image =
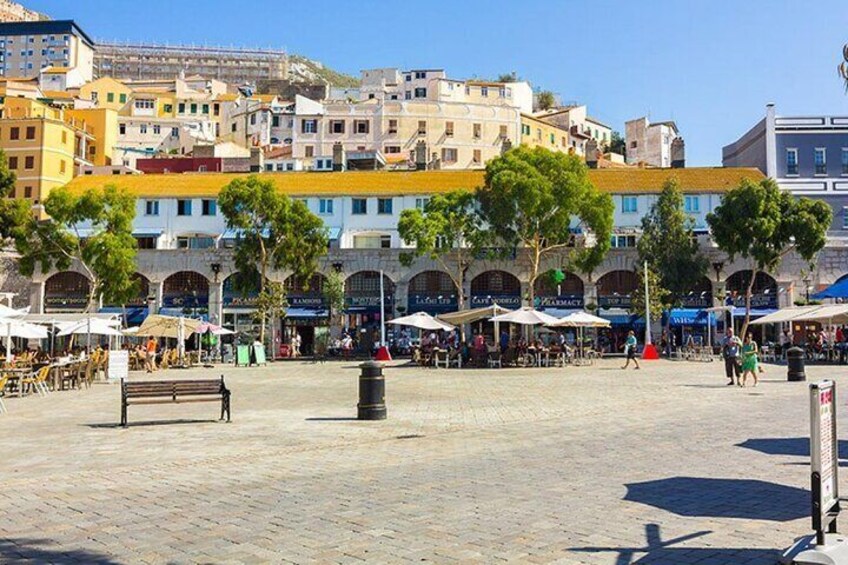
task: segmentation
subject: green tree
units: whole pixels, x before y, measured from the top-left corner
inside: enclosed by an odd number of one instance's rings
[[[136,210],[136,199],[131,193],[112,184],[99,189],[90,189],[78,195],[63,187],[52,190],[44,202],[44,208],[50,219],[41,222],[31,216],[25,227],[26,235],[15,238],[19,270],[25,276],[31,276],[38,267],[43,274],[53,270],[65,270],[75,263],[86,273],[91,284],[86,313],[100,299],[113,304],[126,304],[138,293],[138,281],[134,278],[137,241],[132,235],[132,226]],[[82,235],[84,227],[91,232]]]
[[[510,83],[511,82],[517,82],[519,79],[515,71],[508,73],[502,73],[498,75],[496,82]]]
[[[25,228],[31,215],[30,207],[27,201],[15,198],[16,176],[14,172],[9,169],[5,153],[0,148],[0,248],[5,245],[6,240],[12,240],[26,236]]]
[[[608,146],[608,150],[613,153],[616,153],[626,157],[626,144],[625,140],[622,136],[618,131],[612,131],[609,142]]]
[[[479,248],[481,233],[479,219],[475,211],[475,194],[465,191],[453,191],[445,194],[433,196],[423,211],[419,209],[407,209],[402,212],[398,225],[399,234],[404,241],[415,246],[414,251],[401,255],[401,261],[406,265],[411,264],[415,257],[426,256],[437,263],[450,277],[457,291],[458,305],[461,310],[465,304],[464,287],[465,275]]]
[[[545,149],[520,146],[487,163],[484,185],[477,190],[481,220],[487,227],[489,233],[486,237],[507,246],[526,248],[530,260],[529,297],[531,305],[535,300],[534,283],[542,273],[541,267],[546,257],[552,254],[564,254],[572,267],[590,275],[601,262],[610,248],[614,206],[611,196],[596,190],[589,179],[587,166],[579,157]],[[577,237],[578,230],[584,237]]]
[[[683,208],[684,198],[677,179],[673,177],[664,183],[662,191],[648,213],[642,218],[642,234],[637,246],[640,265],[647,261],[649,265],[649,270],[657,276],[659,286],[666,290],[664,306],[668,308],[681,307],[683,298],[691,291],[706,274],[709,264],[707,259],[701,252],[692,228],[694,223],[691,217],[686,214]]]
[[[293,200],[277,191],[273,182],[252,175],[246,178],[235,179],[222,189],[219,195],[219,205],[228,227],[238,232],[234,253],[235,264],[244,279],[252,277],[259,282],[259,297],[257,304],[257,311],[260,324],[260,341],[264,343],[267,320],[278,313],[285,300],[285,293],[282,285],[271,284],[268,280],[269,271],[287,269],[306,280],[316,272],[318,258],[326,253],[328,242],[326,230],[321,219],[311,213],[301,200]]]
[[[706,217],[714,240],[719,248],[726,253],[732,262],[738,256],[748,261],[752,273],[745,294],[746,313],[742,334],[746,333],[750,318],[750,309],[754,283],[759,272],[771,273],[776,270],[785,256],[793,251],[810,263],[826,243],[826,234],[832,220],[831,208],[823,201],[804,198],[795,199],[790,193],[781,191],[774,179],[765,179],[758,183],[744,179],[739,186],[726,193],[720,205]]]
[[[648,301],[650,310],[650,319],[655,320],[660,319],[668,301],[669,291],[663,287],[660,275],[653,270],[649,264],[648,271],[648,285],[649,297]],[[645,317],[645,279],[644,262],[640,264],[636,271],[639,283],[631,296],[631,309],[635,314]],[[646,318],[646,323],[650,322]]]
[[[340,272],[334,269],[325,278],[323,286],[323,295],[327,305],[329,312],[331,330],[342,328],[339,318],[344,308],[345,289],[344,278]]]
[[[555,106],[556,102],[555,96],[553,92],[546,90],[538,94],[537,102],[537,106],[539,110],[547,110],[552,108]]]

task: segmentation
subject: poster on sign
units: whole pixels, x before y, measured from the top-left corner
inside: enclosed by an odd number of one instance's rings
[[[107,374],[108,381],[118,381],[128,378],[129,364],[129,352],[125,350],[109,350],[109,356]]]
[[[811,482],[812,486],[813,528],[821,535],[838,513],[839,509],[838,476],[838,456],[836,422],[836,387],[833,381],[827,380],[810,385],[811,433]]]

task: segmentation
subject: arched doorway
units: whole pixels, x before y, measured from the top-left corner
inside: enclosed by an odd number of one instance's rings
[[[598,281],[596,286],[599,305],[601,309],[616,308],[631,309],[631,295],[635,291],[639,284],[638,277],[634,271],[622,270],[616,270],[603,275]]]
[[[329,310],[323,293],[326,278],[319,272],[307,278],[292,275],[285,280],[284,285],[289,306],[282,325],[282,342],[286,344],[290,343],[296,332],[300,337],[301,344],[300,349],[302,355],[312,355],[315,350],[315,342],[326,341],[329,335]]]
[[[410,279],[408,293],[408,313],[425,312],[434,316],[440,314],[458,310],[458,296],[456,288],[450,276],[446,272],[433,270],[419,273]]]
[[[72,312],[84,312],[88,304],[91,287],[89,279],[77,272],[71,271],[65,271],[54,274],[45,281],[44,288],[44,309],[45,313]]]
[[[376,271],[360,271],[349,276],[345,282],[345,308],[344,325],[357,342],[360,351],[370,351],[373,344],[380,339],[381,306],[380,299],[380,273]],[[382,276],[384,297],[383,309],[387,320],[394,317],[395,283],[386,275]]]
[[[751,309],[774,309],[778,307],[778,286],[776,280],[765,272],[758,272],[754,280],[751,303]],[[727,295],[727,302],[737,307],[745,307],[745,299],[748,286],[751,280],[752,270],[740,270],[728,277],[725,284]]]
[[[223,325],[227,328],[247,336],[254,335],[259,335],[260,326],[256,322],[253,315],[260,289],[258,276],[244,276],[239,273],[234,273],[225,278],[222,285],[222,305]]]
[[[471,282],[471,293],[470,300],[471,308],[486,307],[496,303],[501,306],[512,309],[520,308],[522,304],[521,290],[520,283],[517,277],[505,271],[487,271],[475,277]]]
[[[179,315],[195,317],[201,317],[208,314],[209,298],[209,281],[205,276],[193,271],[180,271],[170,276],[163,281],[162,313],[168,315]]]
[[[566,312],[557,313],[556,311],[581,310],[584,306],[584,284],[581,278],[575,274],[567,271],[562,271],[563,279],[557,282],[550,273],[546,273],[538,278],[534,283],[535,307],[541,310],[546,310],[554,315],[566,314]]]
[[[708,308],[713,306],[713,293],[711,281],[706,277],[701,277],[685,296],[683,296],[681,301],[684,308]]]

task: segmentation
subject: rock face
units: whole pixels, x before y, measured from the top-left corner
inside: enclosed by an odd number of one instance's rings
[[[0,293],[12,292],[18,294],[13,299],[13,307],[25,307],[29,305],[30,289],[30,281],[18,272],[15,262],[15,257],[12,253],[5,251],[0,251]]]

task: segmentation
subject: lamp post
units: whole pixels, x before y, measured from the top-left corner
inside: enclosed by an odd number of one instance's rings
[[[811,284],[812,280],[808,274],[802,280],[805,286],[805,294],[806,304],[809,305],[810,299],[810,292]]]

